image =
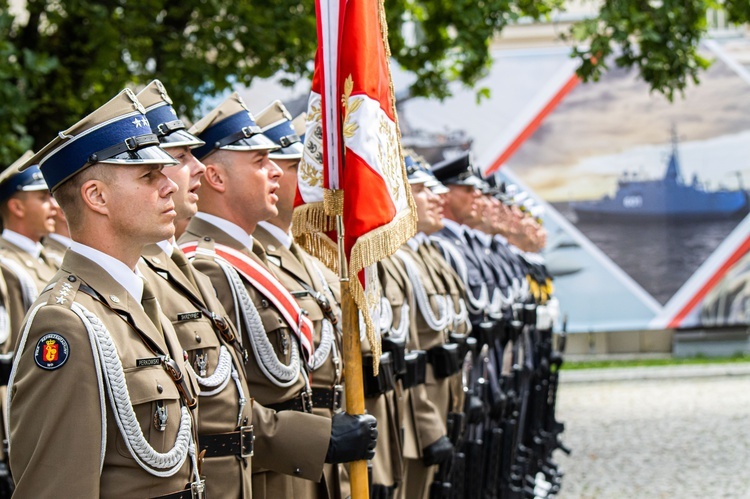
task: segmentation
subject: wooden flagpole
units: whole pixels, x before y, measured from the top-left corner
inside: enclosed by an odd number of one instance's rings
[[[338,238],[339,264],[339,272],[341,284],[343,347],[345,374],[345,382],[346,412],[353,415],[365,414],[363,373],[358,308],[350,292],[349,285],[348,263],[346,259],[344,244],[344,229],[342,216],[336,215]],[[362,460],[349,463],[350,486],[352,499],[369,499],[369,488],[367,466],[367,461]]]

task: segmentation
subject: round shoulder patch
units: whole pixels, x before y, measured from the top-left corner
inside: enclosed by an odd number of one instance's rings
[[[41,368],[47,370],[53,370],[58,368],[65,364],[69,356],[69,345],[66,339],[58,333],[47,333],[39,339],[36,345],[34,357],[36,364]]]

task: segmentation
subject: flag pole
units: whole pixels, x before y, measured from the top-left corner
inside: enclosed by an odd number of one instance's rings
[[[365,410],[361,342],[360,337],[358,309],[351,294],[349,287],[349,276],[344,245],[344,227],[341,215],[337,215],[336,220],[338,236],[339,272],[341,287],[343,347],[345,373],[345,387],[346,409],[347,413],[354,415],[364,414]],[[351,499],[369,499],[369,488],[367,466],[367,460],[349,462],[350,487],[351,487]]]

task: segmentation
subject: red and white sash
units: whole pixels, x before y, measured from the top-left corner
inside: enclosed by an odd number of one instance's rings
[[[247,255],[230,247],[216,243],[214,249],[213,256],[221,258],[234,268],[240,275],[266,298],[274,304],[284,317],[287,323],[299,340],[308,360],[312,357],[314,349],[313,338],[314,327],[311,321],[303,312],[287,289],[279,282],[275,276]],[[191,242],[180,246],[188,259],[193,258],[198,252],[198,242]]]

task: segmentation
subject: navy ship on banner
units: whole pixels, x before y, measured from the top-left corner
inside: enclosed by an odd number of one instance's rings
[[[673,131],[672,148],[665,175],[662,179],[646,180],[624,176],[619,179],[615,196],[606,195],[598,200],[570,202],[570,206],[574,211],[579,222],[631,221],[636,222],[654,221],[705,220],[723,220],[731,217],[740,218],[746,216],[750,207],[747,192],[742,188],[731,190],[724,188],[708,192],[695,174],[690,184],[684,182],[679,166],[676,135]]]

